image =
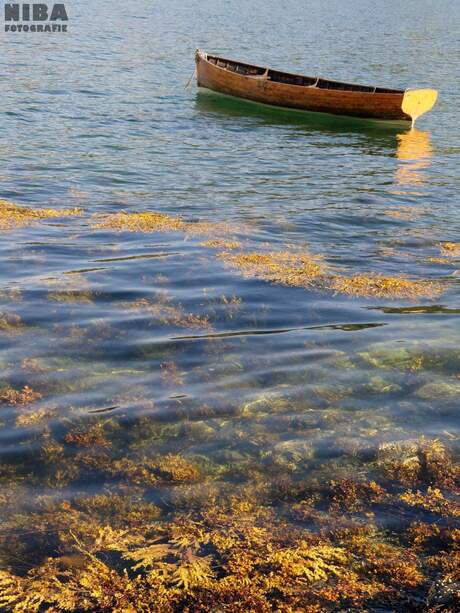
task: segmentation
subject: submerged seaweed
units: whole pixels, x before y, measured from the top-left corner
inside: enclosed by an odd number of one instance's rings
[[[61,417],[45,408],[26,408],[41,399],[28,385],[19,390],[5,389],[2,399],[22,411],[16,419],[17,429],[39,425],[53,414],[56,424],[35,435],[39,450],[32,462],[0,465],[2,522],[1,533],[0,605],[6,610],[21,613],[44,610],[129,611],[281,611],[393,610],[434,611],[419,604],[430,598],[435,603],[443,583],[455,581],[460,571],[460,450],[437,438],[395,439],[380,443],[375,455],[366,448],[367,434],[353,446],[349,435],[342,439],[340,465],[323,456],[312,435],[318,425],[327,429],[327,414],[336,430],[347,432],[347,423],[334,408],[318,411],[296,404],[296,419],[292,420],[293,399],[280,392],[252,397],[236,409],[233,424],[224,416],[211,419],[212,409],[207,408],[207,421],[171,424],[140,417],[128,428],[113,417],[97,416],[78,420]],[[174,440],[232,442],[234,449],[213,458],[174,450]],[[23,513],[28,501],[26,482],[47,486],[49,493],[34,499],[34,510]],[[270,425],[275,416],[298,434],[287,439],[273,432]],[[165,380],[178,385],[176,364],[164,363]],[[460,604],[458,596],[450,590],[451,611]],[[399,516],[397,526],[387,526],[388,513]],[[88,494],[86,484],[97,479],[99,489]]]
[[[122,288],[113,299],[91,283],[92,269],[32,279],[33,291],[43,291],[53,318],[47,340],[39,337],[34,310],[21,310],[20,298],[29,291],[28,280],[22,291],[6,289],[1,293],[0,333],[6,348],[0,385],[0,420],[15,452],[4,454],[0,469],[0,609],[17,613],[50,611],[187,612],[224,611],[334,613],[339,611],[452,612],[460,610],[460,449],[457,435],[444,425],[424,438],[416,421],[433,414],[437,424],[457,409],[459,352],[454,340],[381,341],[380,336],[354,350],[321,340],[343,334],[362,334],[361,322],[327,326],[317,334],[304,327],[301,334],[276,329],[270,308],[257,297],[243,300],[230,288],[200,287],[196,306],[192,308],[174,279],[153,268],[150,260],[141,286]],[[177,232],[200,239],[192,247],[250,278],[280,285],[362,297],[414,300],[438,296],[445,288],[436,282],[370,273],[348,273],[335,268],[323,257],[293,248],[245,250],[234,227],[156,213],[120,213],[92,218],[95,229],[136,232]],[[274,342],[272,355],[245,351],[245,346],[277,333],[290,334],[289,360]],[[31,213],[9,207],[16,226],[49,216],[43,208]],[[128,355],[120,351],[118,339],[130,338]],[[442,243],[443,255],[457,253],[450,243]],[[380,322],[365,324],[377,335]],[[107,311],[101,319],[99,300]]]

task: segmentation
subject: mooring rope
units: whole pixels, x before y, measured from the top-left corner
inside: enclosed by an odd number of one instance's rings
[[[186,90],[190,85],[193,79],[196,75],[197,71],[196,66],[192,74],[185,87]]]

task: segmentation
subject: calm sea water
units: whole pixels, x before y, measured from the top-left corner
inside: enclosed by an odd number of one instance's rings
[[[112,447],[114,457],[176,453],[214,467],[250,465],[269,472],[267,458],[278,458],[293,444],[308,440],[310,462],[334,458],[337,473],[349,462],[348,443],[359,440],[376,449],[381,442],[427,435],[459,446],[460,334],[459,257],[440,262],[439,242],[459,240],[459,6],[454,0],[364,1],[263,2],[174,0],[161,2],[68,1],[69,34],[2,34],[0,62],[0,198],[35,207],[82,207],[84,215],[2,233],[0,247],[0,312],[21,317],[20,329],[0,331],[0,379],[2,386],[22,390],[26,385],[42,396],[22,407],[5,401],[1,407],[0,450],[4,465],[18,467],[30,512],[40,495],[69,496],[102,490],[107,484],[99,473],[87,480],[58,479],[55,466],[41,460],[44,436],[63,443],[67,432],[109,419],[111,432],[138,433],[133,449],[122,436]],[[441,91],[436,109],[419,120],[416,132],[346,121],[304,118],[223,101],[184,87],[193,73],[195,48],[293,71],[391,87],[430,86]],[[201,240],[175,232],[145,234],[93,229],[90,216],[121,211],[160,211],[189,220],[237,224],[248,250],[308,249],[345,274],[371,272],[443,281],[446,291],[440,298],[408,300],[356,298],[262,282],[227,268]],[[39,411],[38,418],[21,427],[17,416]],[[147,424],[166,426],[156,438]],[[302,464],[307,480],[312,463]],[[66,458],[80,452],[69,447]]]

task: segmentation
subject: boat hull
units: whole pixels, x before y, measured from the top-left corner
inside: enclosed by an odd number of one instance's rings
[[[381,88],[370,88],[323,80],[323,86],[317,86],[314,79],[286,73],[280,73],[259,67],[230,61],[208,55],[198,50],[196,56],[198,86],[226,95],[272,106],[288,109],[378,120],[401,121],[412,121],[411,115],[403,111],[403,103],[406,93],[401,90],[377,91]],[[312,80],[313,85],[297,84],[276,81],[277,75],[281,79],[306,82]],[[249,74],[239,74],[239,68]],[[371,91],[353,91],[353,88],[365,90]],[[232,71],[227,66],[236,67]],[[329,85],[338,89],[328,89]],[[321,79],[316,79],[317,84]]]
[[[296,108],[270,104],[219,92],[199,85],[198,92],[203,95],[207,95],[210,97],[216,97],[242,104],[249,105],[256,107],[282,111],[293,115],[314,118],[332,119],[337,118],[337,121],[345,120],[346,121],[358,121],[361,123],[401,127],[407,126],[408,121],[407,117],[400,119],[367,118],[350,115],[343,115],[336,113],[329,113]]]

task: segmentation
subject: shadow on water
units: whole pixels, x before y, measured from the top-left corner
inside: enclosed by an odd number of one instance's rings
[[[455,315],[460,314],[460,309],[456,308],[449,308],[442,305],[424,305],[426,306],[402,307],[383,306],[373,307],[368,307],[368,310],[380,311],[387,314],[434,314],[438,315],[440,314]]]
[[[375,137],[392,146],[396,145],[396,136],[410,130],[410,125],[403,122],[384,122],[341,116],[337,116],[320,113],[283,109],[255,103],[251,101],[224,96],[213,92],[201,89],[197,91],[196,102],[196,109],[202,113],[210,113],[231,118],[257,119],[261,123],[265,125],[287,125],[299,127],[309,131],[320,131],[332,133],[352,132],[366,136]]]

